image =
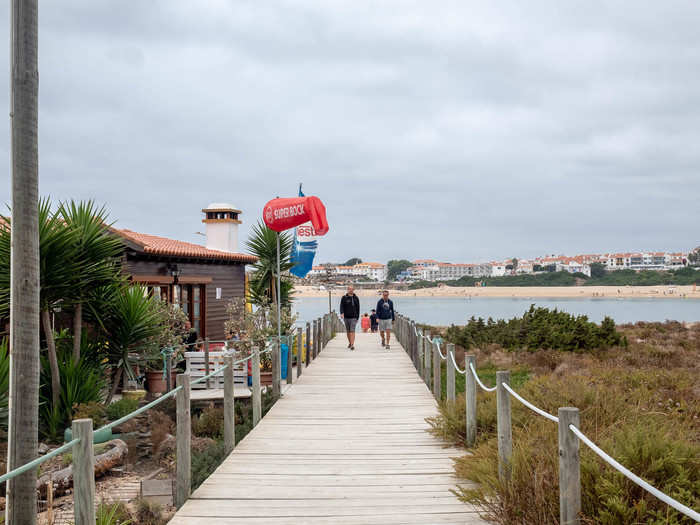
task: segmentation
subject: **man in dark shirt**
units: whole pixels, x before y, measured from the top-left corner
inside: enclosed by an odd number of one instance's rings
[[[370,327],[372,333],[376,333],[378,329],[378,318],[376,314],[376,310],[374,308],[371,312],[370,319],[371,326]]]
[[[382,341],[382,346],[389,350],[390,348],[390,339],[392,324],[395,318],[393,302],[389,298],[389,293],[387,289],[382,292],[382,298],[378,301],[376,309],[379,322],[379,329]]]
[[[354,351],[355,329],[360,313],[360,307],[359,298],[355,295],[353,286],[348,286],[346,294],[341,298],[340,305],[340,314],[344,321],[348,343],[348,348]]]

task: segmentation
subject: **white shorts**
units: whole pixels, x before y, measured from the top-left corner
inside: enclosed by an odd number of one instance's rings
[[[379,331],[384,331],[393,329],[392,328],[392,320],[390,319],[379,319],[378,321],[379,327],[378,325]]]

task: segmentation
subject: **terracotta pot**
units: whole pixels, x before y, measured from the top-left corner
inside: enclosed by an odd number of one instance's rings
[[[163,393],[167,392],[167,383],[163,376],[163,371],[146,371],[147,390],[151,393]],[[173,370],[171,373],[171,388],[175,388],[175,386],[177,371]]]

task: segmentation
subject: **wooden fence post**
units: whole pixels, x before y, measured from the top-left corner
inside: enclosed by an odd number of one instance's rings
[[[453,361],[454,353],[455,349],[454,344],[449,343],[446,347],[447,356],[446,361],[446,379],[447,383],[446,387],[447,401],[454,402],[456,398],[456,388],[455,381],[456,383],[455,372],[456,372]]]
[[[319,353],[319,323],[317,318],[313,322],[313,351],[312,356],[314,360],[315,360]]]
[[[417,357],[418,350],[417,347],[417,341],[415,329],[416,329],[415,322],[411,321],[410,329],[411,339],[411,351],[412,359],[414,366],[417,370],[419,369]]]
[[[476,441],[477,423],[477,388],[476,381],[470,368],[472,364],[476,370],[476,360],[474,355],[465,355],[465,382],[466,438],[466,444],[470,447],[474,446]]]
[[[205,369],[205,375],[208,376],[210,372],[210,347],[209,338],[207,337],[204,342],[204,347]],[[210,379],[211,378],[207,378],[206,383],[206,389],[211,389]]]
[[[297,331],[297,344],[296,348],[297,352],[297,378],[299,378],[302,374],[304,352],[303,335],[302,328],[298,326]]]
[[[223,373],[224,375],[224,444],[226,454],[230,454],[233,450],[235,446],[235,401],[233,356],[227,354],[224,358],[224,363],[226,367]]]
[[[433,358],[433,392],[435,397],[439,402],[441,399],[441,359],[439,347],[437,342],[432,342]]]
[[[281,347],[280,340],[276,340],[273,344],[272,353],[272,367],[272,392],[274,400],[280,397],[281,366],[280,359],[280,355]]]
[[[423,338],[418,334],[416,343],[417,345],[417,369],[420,377],[424,380],[424,367],[423,344]]]
[[[261,393],[260,378],[260,363],[259,348],[254,347],[252,357],[252,397],[253,419],[253,426],[256,426],[262,417]]]
[[[75,525],[94,525],[96,521],[95,512],[94,448],[93,443],[93,419],[78,419],[72,421],[72,436],[80,441],[73,446],[72,455],[73,459],[74,493],[74,505]]]
[[[306,353],[305,366],[308,367],[311,359],[312,346],[311,335],[311,325],[308,321],[306,324]]]
[[[509,371],[497,371],[496,375],[497,383],[497,429],[498,435],[499,477],[502,482],[510,481],[511,475],[512,445],[512,435],[511,404],[510,395],[503,387],[504,383],[509,385],[509,379],[510,375]]]
[[[191,492],[191,420],[190,397],[190,375],[185,373],[176,375],[176,385],[181,388],[176,395],[176,507],[179,508],[184,504],[189,497]]]
[[[431,377],[432,355],[432,351],[431,336],[430,332],[426,330],[424,333],[423,343],[424,349],[424,379],[426,384],[430,389],[431,385]]]
[[[287,337],[287,376],[286,380],[287,384],[293,384],[293,374],[294,370],[292,360],[293,362],[293,347],[292,343],[294,340],[294,334],[291,329]]]
[[[558,443],[559,455],[560,525],[576,525],[580,523],[579,514],[581,510],[581,495],[579,449],[579,439],[569,428],[569,424],[578,428],[580,423],[579,418],[579,409],[571,407],[563,407],[558,409]]]

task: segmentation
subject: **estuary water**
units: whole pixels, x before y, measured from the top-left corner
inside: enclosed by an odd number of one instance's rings
[[[556,309],[577,315],[587,315],[590,320],[599,322],[606,316],[610,316],[617,324],[641,321],[659,321],[672,320],[690,322],[700,321],[700,300],[693,299],[621,298],[490,298],[483,297],[470,298],[398,297],[393,299],[396,310],[416,321],[434,325],[464,324],[470,316],[498,319],[508,319],[521,315],[532,305]],[[328,312],[328,298],[315,298],[298,298],[295,302],[294,311],[299,315],[299,321],[307,321],[318,317]],[[369,312],[376,304],[376,299],[360,296],[361,312]],[[332,300],[332,308],[337,311],[339,299],[335,296]]]

